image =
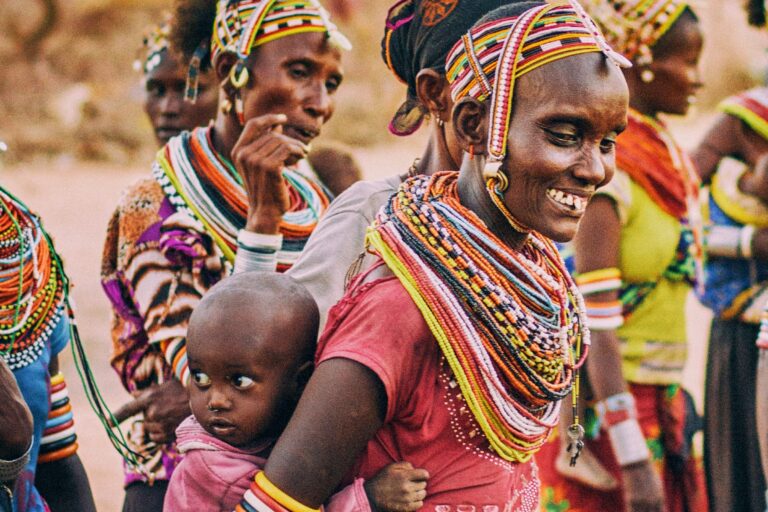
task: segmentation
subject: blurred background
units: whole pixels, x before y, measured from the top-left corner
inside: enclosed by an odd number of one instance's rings
[[[133,66],[146,28],[169,8],[172,0],[0,0],[0,140],[6,143],[9,151],[0,154],[0,182],[40,213],[57,246],[74,281],[79,325],[98,381],[109,404],[114,408],[128,399],[108,364],[110,350],[108,306],[99,283],[101,251],[106,224],[123,188],[148,173],[156,144],[142,109],[143,85]],[[389,135],[385,126],[405,95],[404,88],[387,70],[379,55],[384,16],[392,0],[334,0],[335,20],[354,43],[354,51],[344,56],[345,80],[338,94],[336,114],[321,136],[322,141],[346,144],[352,150],[370,179],[405,171],[424,144],[423,133],[403,140]],[[694,3],[706,36],[702,65],[704,86],[695,109],[685,119],[668,119],[673,130],[688,148],[697,144],[719,99],[766,80],[768,33],[748,27],[740,0],[708,0]],[[122,495],[120,462],[84,398],[69,354],[65,354],[63,368],[73,394],[81,455],[88,469],[99,511],[120,511]],[[687,382],[701,406],[703,368],[709,313],[692,300],[690,305],[691,345]]]

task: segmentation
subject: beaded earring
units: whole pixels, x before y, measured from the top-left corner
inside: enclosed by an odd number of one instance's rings
[[[227,98],[223,99],[220,106],[220,110],[223,114],[228,115],[231,113],[233,106],[231,101]]]

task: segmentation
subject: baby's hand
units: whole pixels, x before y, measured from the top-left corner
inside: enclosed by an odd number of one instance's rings
[[[387,466],[371,479],[365,482],[364,486],[373,510],[384,512],[410,512],[420,509],[426,496],[426,487],[429,474],[425,469],[414,469],[409,462],[398,462]]]

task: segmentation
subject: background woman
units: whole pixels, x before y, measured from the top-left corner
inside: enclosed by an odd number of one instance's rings
[[[70,312],[67,300],[69,282],[63,271],[62,263],[38,217],[7,190],[0,188],[0,309],[0,355],[12,372],[33,419],[32,443],[27,445],[27,462],[13,485],[14,511],[22,512],[65,511],[73,510],[96,511],[87,476],[77,453],[77,440],[67,386],[58,364],[58,355],[70,342]],[[14,407],[4,405],[3,415],[14,413]],[[25,431],[24,424],[19,423],[19,435]]]
[[[461,152],[454,138],[450,115],[453,104],[444,68],[446,56],[455,42],[484,14],[505,4],[506,0],[457,0],[450,9],[440,10],[438,3],[431,0],[400,0],[389,10],[382,42],[382,58],[396,77],[407,86],[407,97],[391,121],[389,128],[394,135],[407,136],[416,132],[425,121],[432,122],[427,146],[408,171],[382,180],[360,182],[335,200],[311,237],[302,255],[288,273],[309,289],[318,304],[321,316],[320,327],[321,333],[327,319],[328,310],[343,296],[348,274],[353,274],[373,263],[373,256],[364,256],[364,242],[366,231],[373,221],[377,212],[405,178],[418,174],[430,175],[438,171],[458,170],[461,158]]]
[[[560,398],[569,392],[584,341],[577,296],[550,237],[563,241],[574,235],[588,197],[613,174],[613,142],[626,123],[627,89],[620,72],[600,51],[618,59],[602,40],[594,38],[593,25],[567,2],[513,4],[490,13],[450,52],[446,69],[455,103],[451,121],[463,155],[460,173],[449,172],[407,179],[379,215],[369,242],[395,276],[356,286],[333,309],[318,352],[318,364],[295,413],[245,500],[241,510],[306,510],[321,505],[345,477],[371,475],[390,461],[406,460],[429,471],[426,510],[536,510],[539,482],[531,458],[557,421]],[[483,174],[487,157],[501,162],[501,169],[486,182]]]
[[[657,117],[660,113],[684,115],[699,84],[697,65],[703,42],[696,17],[686,3],[673,0],[650,2],[629,1],[593,2],[591,12],[603,27],[609,40],[635,65],[624,72],[630,91],[629,127],[619,139],[616,151],[617,167],[615,178],[590,203],[575,242],[577,279],[585,298],[594,347],[586,368],[594,392],[596,421],[586,427],[590,435],[586,446],[622,485],[614,491],[601,491],[562,477],[554,466],[559,442],[550,443],[539,456],[546,506],[561,506],[575,510],[706,510],[705,489],[691,454],[686,398],[679,385],[686,356],[685,301],[701,265],[701,236],[697,202],[698,182],[692,164]]]
[[[179,49],[191,62],[189,98],[196,97],[195,77],[211,67],[219,84],[220,108],[212,125],[173,137],[158,154],[152,176],[126,190],[108,228],[102,271],[103,283],[114,309],[113,339],[115,348],[112,362],[124,385],[137,398],[116,414],[119,420],[143,411],[143,420],[135,423],[130,433],[134,448],[144,456],[141,467],[126,466],[126,499],[123,510],[161,510],[165,487],[178,459],[172,440],[175,428],[189,413],[184,386],[188,379],[185,340],[188,317],[201,295],[233,267],[274,271],[290,268],[331,199],[304,160],[311,142],[334,112],[334,95],[342,79],[339,48],[348,45],[316,0],[219,1],[189,0],[178,3],[172,34]]]
[[[706,379],[705,410],[705,464],[711,511],[763,511],[765,507],[765,483],[759,454],[752,450],[739,450],[740,446],[757,445],[759,437],[756,430],[755,391],[758,351],[755,342],[759,331],[760,313],[768,298],[768,267],[765,260],[768,237],[768,119],[768,88],[757,88],[726,99],[721,105],[722,111],[692,155],[703,181],[711,182],[708,208],[709,228],[707,239],[707,280],[704,294],[700,298],[715,314],[710,333]]]

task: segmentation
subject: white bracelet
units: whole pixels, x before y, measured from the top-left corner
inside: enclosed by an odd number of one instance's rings
[[[739,249],[741,229],[737,227],[729,226],[714,225],[706,229],[706,247],[708,255],[717,257],[736,258],[740,257]]]
[[[629,419],[611,426],[608,431],[610,442],[615,456],[620,466],[625,466],[639,462],[649,460],[650,454],[645,438],[640,427],[639,422],[635,419]]]
[[[753,253],[752,248],[752,241],[754,236],[755,230],[755,225],[746,225],[741,228],[739,235],[739,252],[742,258],[748,259],[751,258]]]
[[[239,230],[237,242],[237,251],[236,253],[233,273],[239,273],[249,271],[259,271],[274,272],[277,267],[277,253],[282,248],[283,234],[274,235],[257,233],[244,230]]]

